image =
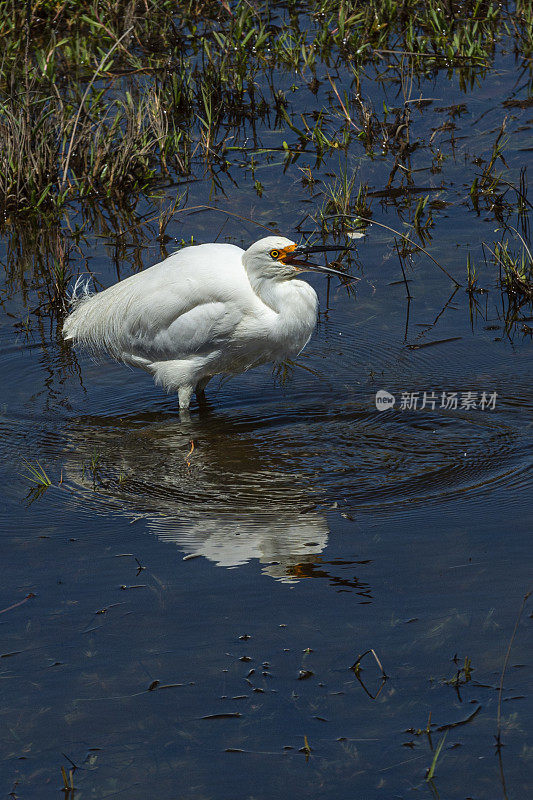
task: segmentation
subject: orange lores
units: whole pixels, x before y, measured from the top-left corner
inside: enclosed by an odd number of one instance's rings
[[[280,255],[278,258],[278,260],[283,262],[284,260],[289,254],[290,253],[295,250],[297,246],[296,244],[292,244],[280,250]]]

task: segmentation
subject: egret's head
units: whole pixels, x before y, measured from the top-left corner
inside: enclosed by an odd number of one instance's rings
[[[322,272],[328,275],[338,275],[342,277],[350,277],[343,272],[309,262],[306,258],[307,254],[323,252],[329,250],[339,250],[337,247],[318,246],[308,247],[297,245],[289,239],[281,236],[268,236],[257,241],[248,248],[243,255],[243,263],[249,275],[255,278],[267,278],[280,281],[289,280],[299,277],[299,273],[306,270]]]
[[[261,278],[267,278],[275,280],[286,280],[296,277],[297,271],[293,266],[286,264],[285,258],[296,248],[296,244],[289,239],[281,236],[268,236],[257,241],[246,250],[243,256],[243,263],[250,276]]]

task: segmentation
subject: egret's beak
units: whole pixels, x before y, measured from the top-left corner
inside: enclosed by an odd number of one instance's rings
[[[293,246],[290,250],[287,248],[284,255],[279,259],[284,263],[298,268],[302,270],[313,271],[323,273],[329,276],[336,276],[351,280],[359,280],[359,279],[339,270],[324,266],[308,261],[305,257],[311,254],[342,250],[342,247],[317,245],[315,246]]]

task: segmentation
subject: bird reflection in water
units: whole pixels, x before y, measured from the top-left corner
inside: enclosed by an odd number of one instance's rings
[[[263,427],[260,420],[235,423],[221,415],[204,415],[202,419],[185,425],[174,417],[148,413],[126,417],[85,417],[72,420],[68,429],[64,478],[94,496],[92,477],[86,468],[96,453],[100,455],[97,496],[117,502],[133,517],[143,516],[150,530],[163,541],[174,542],[187,557],[202,556],[220,566],[231,569],[257,558],[264,573],[284,581],[296,580],[309,574],[328,541],[328,527],[325,512],[314,507],[319,496],[303,475],[297,473],[298,464],[285,453],[287,441],[273,438],[267,428],[268,442],[262,438]]]

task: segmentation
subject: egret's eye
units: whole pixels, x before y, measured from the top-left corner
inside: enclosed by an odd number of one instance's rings
[[[280,255],[280,251],[276,249],[274,249],[270,251],[269,255],[274,259],[278,259]]]

